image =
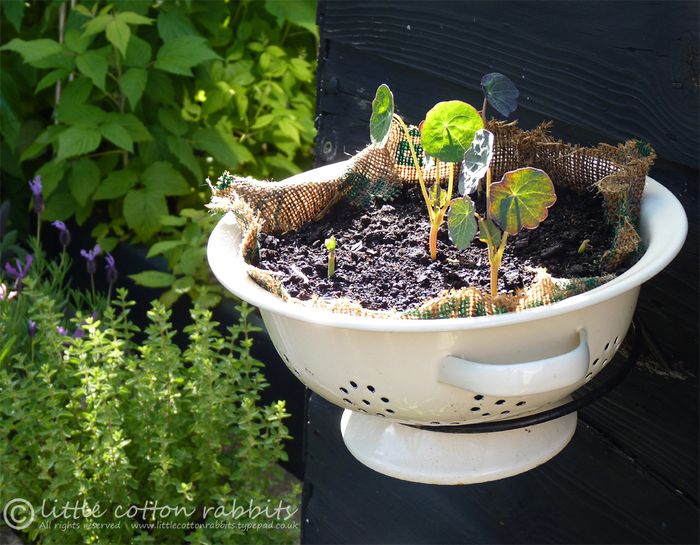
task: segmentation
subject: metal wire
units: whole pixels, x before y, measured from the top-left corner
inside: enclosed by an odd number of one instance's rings
[[[639,327],[636,318],[630,329],[631,336],[630,345],[630,352],[627,358],[616,365],[612,365],[615,360],[619,360],[619,353],[608,365],[605,371],[597,376],[592,383],[597,383],[591,390],[567,403],[557,407],[531,415],[505,420],[455,426],[411,426],[422,430],[446,433],[487,433],[504,431],[523,428],[550,421],[567,415],[597,400],[615,388],[627,375],[638,359],[642,349],[642,339],[639,333]],[[609,371],[614,367],[614,372]],[[603,380],[599,380],[602,376]]]

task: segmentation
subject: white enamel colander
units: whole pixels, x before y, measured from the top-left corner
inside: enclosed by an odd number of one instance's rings
[[[329,401],[345,409],[342,425],[345,442],[353,454],[365,464],[385,474],[414,481],[448,484],[479,482],[513,475],[539,465],[559,452],[569,441],[577,424],[575,414],[524,429],[478,434],[451,434],[416,429],[405,425],[448,426],[512,418],[563,403],[569,395],[601,371],[614,356],[630,326],[641,284],[662,270],[680,250],[687,233],[687,219],[677,199],[659,183],[647,177],[641,212],[641,232],[647,251],[632,268],[602,286],[545,307],[495,316],[426,320],[380,319],[345,315],[282,300],[257,285],[247,274],[248,266],[240,256],[241,232],[232,213],[225,215],[214,230],[208,244],[208,258],[214,275],[233,294],[258,307],[275,347],[289,368],[305,385]],[[311,176],[332,176],[346,167],[342,162],[293,177],[289,181],[302,181]]]

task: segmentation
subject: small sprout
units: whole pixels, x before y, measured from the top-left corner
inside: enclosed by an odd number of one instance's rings
[[[336,237],[332,236],[325,240],[325,246],[329,253],[328,258],[328,262],[327,277],[332,278],[335,273],[335,252],[337,243],[335,238]]]
[[[490,73],[483,76],[481,81],[481,85],[485,98],[484,111],[482,112],[485,116],[485,111],[486,101],[502,115],[506,117],[510,116],[517,108],[518,103],[519,91],[515,85],[509,78],[502,74],[498,73]]]
[[[589,239],[585,239],[581,244],[578,249],[578,254],[583,254],[587,249],[590,243],[590,241]]]

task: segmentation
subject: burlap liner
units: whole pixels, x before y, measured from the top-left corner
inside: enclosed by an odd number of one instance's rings
[[[548,173],[555,185],[569,188],[584,196],[589,192],[600,192],[605,204],[602,219],[614,227],[613,243],[603,256],[601,277],[554,279],[543,269],[538,269],[532,284],[513,294],[500,294],[495,298],[481,288],[471,287],[444,291],[406,311],[371,311],[348,299],[329,299],[318,297],[305,301],[291,298],[275,274],[256,267],[259,232],[282,233],[299,229],[307,222],[319,219],[342,200],[344,205],[364,206],[377,196],[390,200],[405,184],[417,184],[417,178],[408,145],[399,127],[394,123],[388,143],[382,149],[370,146],[354,156],[345,172],[333,180],[312,173],[302,182],[270,182],[238,177],[225,173],[215,183],[209,182],[213,195],[209,208],[234,212],[243,234],[242,256],[249,265],[249,275],[257,284],[288,302],[325,309],[345,314],[382,318],[425,319],[480,316],[514,312],[552,303],[591,289],[610,280],[614,275],[607,273],[640,253],[642,240],[637,231],[641,199],[647,173],[655,156],[652,149],[642,156],[635,140],[616,146],[603,144],[588,148],[556,141],[546,132],[551,124],[544,124],[531,131],[524,131],[515,124],[492,121],[488,127],[496,136],[492,167],[494,180],[499,180],[504,172],[526,166],[536,167]],[[421,153],[419,131],[411,126],[411,135],[420,157]],[[435,169],[429,165],[425,174],[426,182],[435,181]],[[448,165],[441,165],[441,178],[446,179]]]

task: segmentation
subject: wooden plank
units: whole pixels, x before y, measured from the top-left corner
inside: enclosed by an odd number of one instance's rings
[[[423,76],[415,82],[418,88],[436,90],[436,79],[453,83],[476,93],[482,74],[498,71],[511,77],[521,90],[523,109],[557,119],[614,140],[638,138],[651,142],[663,157],[696,168],[698,146],[698,30],[699,6],[698,2],[551,2],[489,2],[483,1],[379,2],[372,0],[320,1],[319,14],[323,39],[352,46],[356,50],[392,61],[399,71],[408,66],[419,70]],[[373,73],[371,61],[364,64]]]
[[[340,409],[312,394],[309,404],[305,488],[302,543],[571,543],[698,543],[697,509],[657,481],[590,427],[580,424],[572,442],[560,455],[540,468],[502,481],[466,486],[433,486],[396,480],[376,473],[357,462],[344,447],[339,431]]]
[[[697,381],[691,377],[681,380],[651,374],[646,368],[636,367],[619,386],[603,398],[580,411],[580,419],[595,428],[637,465],[664,483],[667,488],[686,498],[695,506],[698,502],[699,425],[697,407],[698,391]],[[651,358],[649,354],[642,358]]]

